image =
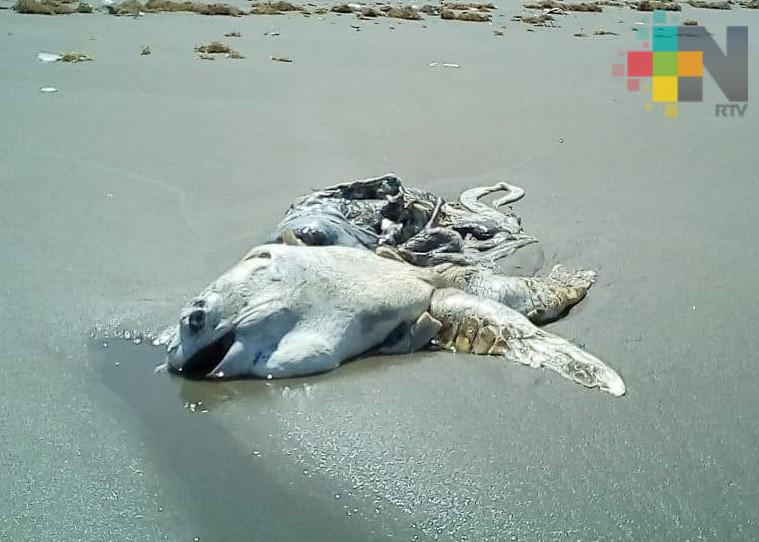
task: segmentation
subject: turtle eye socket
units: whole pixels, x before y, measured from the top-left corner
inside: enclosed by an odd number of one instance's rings
[[[191,331],[195,333],[199,332],[204,327],[206,318],[206,311],[202,309],[197,309],[190,313],[188,317],[188,326]]]
[[[295,233],[297,238],[303,241],[306,245],[313,246],[322,246],[330,244],[328,236],[324,231],[308,226],[299,229]]]

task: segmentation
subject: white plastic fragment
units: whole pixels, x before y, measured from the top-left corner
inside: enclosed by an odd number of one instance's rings
[[[55,87],[42,87],[41,89],[40,87],[40,92],[45,93],[54,93],[58,92],[58,89]]]
[[[46,63],[59,61],[63,58],[61,55],[42,51],[38,55],[38,59],[42,62]]]

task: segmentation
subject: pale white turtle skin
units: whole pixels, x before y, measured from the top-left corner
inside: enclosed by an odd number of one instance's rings
[[[168,347],[167,363],[176,371],[216,378],[252,376],[267,378],[293,377],[328,371],[367,352],[408,353],[428,346],[431,341],[444,347],[468,352],[497,355],[524,365],[548,368],[585,386],[599,388],[617,396],[626,393],[621,377],[599,360],[568,341],[536,327],[523,315],[502,303],[449,287],[451,280],[433,271],[379,256],[367,250],[336,246],[320,247],[281,245],[264,245],[251,250],[245,258],[209,286],[182,310],[175,335]]]

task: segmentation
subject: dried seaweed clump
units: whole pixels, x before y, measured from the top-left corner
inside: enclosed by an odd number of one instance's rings
[[[61,0],[18,0],[13,8],[17,13],[25,14],[60,15],[74,13],[78,11],[78,7],[73,6],[71,1]],[[90,13],[92,8],[90,6]]]
[[[215,55],[224,54],[227,58],[236,59],[244,59],[245,56],[231,48],[227,45],[220,42],[214,41],[207,45],[196,46],[195,50],[198,54],[198,58],[204,60],[215,60]]]
[[[681,11],[681,6],[677,2],[656,0],[642,0],[633,6],[639,11],[649,12],[657,10],[676,11]]]
[[[146,7],[137,0],[127,0],[112,8],[111,11],[114,14],[118,16],[135,16],[142,12],[146,11]]]
[[[496,9],[495,5],[491,3],[468,3],[457,2],[453,3],[443,3],[443,9],[458,10],[474,10],[487,11],[491,10]]]
[[[378,17],[383,15],[382,12],[372,7],[364,6],[366,7],[362,7],[358,15],[365,18],[373,18]]]
[[[553,21],[554,20],[552,16],[548,14],[540,14],[535,16],[523,15],[515,15],[512,19],[512,21],[517,21],[536,26],[554,26]]]
[[[441,10],[439,6],[437,6],[429,4],[424,4],[419,10],[419,11],[428,15],[431,15],[436,16],[440,15]]]
[[[195,49],[196,52],[210,54],[222,54],[231,53],[232,49],[227,45],[220,42],[214,41],[207,45],[196,46]]]
[[[331,8],[331,11],[335,13],[339,13],[344,14],[351,13],[353,12],[353,8],[347,4],[337,4]]]
[[[476,11],[465,11],[458,13],[450,9],[443,9],[440,13],[440,18],[448,20],[454,20],[478,22],[488,22],[492,19],[489,14]]]
[[[602,6],[596,2],[588,3],[583,2],[579,3],[570,3],[558,2],[554,0],[543,0],[539,2],[531,4],[525,4],[524,7],[531,9],[555,9],[563,11],[590,12],[602,12]]]
[[[93,60],[86,53],[76,52],[69,52],[62,55],[60,59],[62,62],[73,63],[83,62]]]
[[[156,12],[189,12],[207,15],[221,15],[238,16],[242,15],[242,11],[236,7],[226,4],[215,3],[213,4],[207,4],[187,1],[183,2],[175,2],[171,0],[148,0],[145,6],[145,11]]]
[[[417,10],[409,6],[404,6],[402,7],[393,7],[386,11],[386,14],[388,17],[395,18],[411,20],[418,20],[422,19],[421,15],[419,14]]]
[[[250,13],[258,15],[279,15],[286,12],[301,11],[304,9],[287,1],[281,0],[279,1],[253,4]]]
[[[730,10],[731,8],[730,3],[725,0],[718,1],[704,0],[689,0],[688,4],[692,6],[692,7],[709,9],[726,10]]]

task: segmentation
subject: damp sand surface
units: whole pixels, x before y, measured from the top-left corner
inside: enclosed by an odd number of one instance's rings
[[[510,19],[522,9],[507,4],[493,12],[494,25],[443,20],[362,22],[351,16],[208,17],[177,13],[121,19],[100,14],[37,18],[0,9],[0,248],[0,394],[0,539],[17,541],[306,540],[754,540],[759,523],[757,308],[756,117],[750,103],[745,118],[715,118],[713,105],[723,98],[707,77],[704,104],[683,104],[676,120],[644,108],[645,98],[610,75],[619,51],[638,48],[634,24],[648,15],[620,8],[554,17],[560,28],[533,28]],[[173,320],[182,304],[267,234],[295,196],[325,184],[389,172],[399,173],[406,183],[451,196],[473,184],[507,180],[526,188],[527,197],[517,205],[527,231],[542,239],[544,269],[557,262],[598,269],[600,280],[579,307],[551,329],[586,346],[622,374],[630,392],[622,400],[583,390],[553,375],[490,359],[439,353],[360,360],[324,376],[287,381],[194,382],[152,372],[162,353],[148,344],[89,335],[94,325],[155,332]],[[749,24],[750,89],[758,86],[759,11],[715,11],[683,7],[682,17],[699,20],[724,41],[724,25]],[[222,40],[246,58],[198,61],[194,47]],[[73,64],[39,62],[38,52],[86,52],[93,61]],[[597,30],[615,31],[619,36],[594,36]]]

